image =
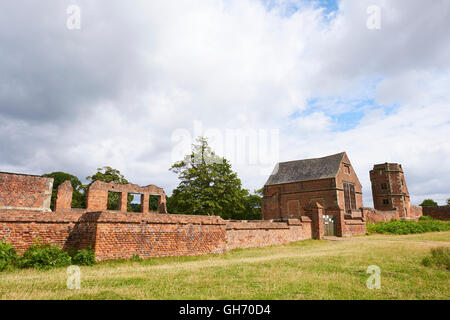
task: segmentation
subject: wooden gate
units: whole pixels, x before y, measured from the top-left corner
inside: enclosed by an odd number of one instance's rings
[[[336,234],[336,228],[335,217],[331,215],[325,215],[323,216],[324,226],[324,235],[327,236],[335,236]]]

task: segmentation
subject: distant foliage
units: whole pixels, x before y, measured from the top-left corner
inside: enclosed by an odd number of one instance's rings
[[[42,244],[38,239],[34,244],[29,247],[20,258],[17,265],[21,268],[26,268],[49,269],[55,267],[67,266],[71,264],[71,258],[67,252],[56,246],[48,244]]]
[[[433,201],[435,200],[429,199],[425,199],[420,205],[420,206],[425,207],[434,207],[438,206],[437,202]]]
[[[367,230],[369,234],[373,233],[388,234],[397,234],[401,235],[423,233],[429,232],[450,231],[450,222],[442,221],[431,219],[426,218],[416,222],[415,221],[399,220],[400,221],[395,220],[388,222],[382,222],[375,224],[371,223],[367,223]]]
[[[72,208],[86,208],[86,203],[85,188],[77,177],[68,173],[62,172],[54,172],[42,175],[45,177],[53,178],[54,180],[52,192],[51,203],[51,210],[54,210],[55,206],[57,191],[59,185],[66,181],[70,181],[73,188],[72,204],[71,205]]]
[[[73,265],[84,266],[90,266],[95,264],[95,254],[93,249],[89,248],[90,249],[75,250],[71,251],[70,254],[72,262]]]
[[[431,256],[427,257],[426,257],[422,260],[422,264],[425,266],[435,266],[443,268],[450,270],[450,249],[445,247],[441,247],[439,248],[431,249]]]
[[[0,271],[3,271],[11,267],[13,267],[16,262],[18,258],[16,251],[12,246],[11,244],[0,241]]]

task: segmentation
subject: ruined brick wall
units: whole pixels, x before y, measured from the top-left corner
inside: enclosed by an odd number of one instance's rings
[[[88,214],[83,210],[61,213],[20,210],[0,210],[0,239],[10,243],[20,252],[25,251],[38,238],[44,243],[48,243],[56,245],[66,250],[77,249],[82,249],[95,244],[96,227],[95,222],[97,214]]]
[[[131,258],[135,253],[143,258],[167,256],[194,255],[213,253],[223,253],[226,249],[225,242],[226,238],[225,231],[225,221],[218,217],[179,215],[137,214],[126,214],[114,212],[103,212],[97,222],[97,233],[95,250],[97,260],[124,258]]]
[[[154,195],[158,196],[158,213],[167,213],[166,196],[164,190],[154,185],[151,185],[143,187],[133,184],[117,184],[112,182],[108,183],[97,180],[90,184],[87,194],[87,209],[90,211],[103,211],[107,209],[108,192],[115,192],[120,193],[119,211],[123,212],[127,212],[127,201],[129,193],[137,194],[141,194],[141,213],[149,213],[149,203],[150,195]]]
[[[66,250],[87,248],[90,246],[94,249],[97,260],[102,260],[122,258],[131,258],[135,253],[144,258],[165,256],[186,255],[197,255],[211,253],[220,253],[226,251],[226,244],[225,223],[221,218],[204,216],[167,215],[149,214],[129,214],[117,212],[87,212],[83,210],[73,210],[69,212],[54,212],[48,213],[28,211],[16,211],[12,214],[12,210],[0,210],[0,239],[9,242],[20,252],[26,250],[38,238],[44,243],[50,243],[58,246]]]
[[[421,206],[419,206],[411,205],[410,207],[411,211],[410,209],[409,219],[418,221],[421,216],[423,216],[423,210]]]
[[[29,210],[50,211],[50,205],[53,183],[53,178],[46,178],[38,176],[6,173],[0,173],[0,210],[6,209]]]
[[[229,250],[239,248],[261,247],[265,246],[285,244],[287,243],[311,238],[311,222],[302,222],[297,219],[290,219],[284,222],[254,221],[228,221],[226,226],[227,248]]]
[[[398,220],[399,218],[398,212],[396,210],[386,211],[378,210],[371,208],[363,208],[363,214],[366,219],[366,221],[371,223],[388,222],[394,219]]]
[[[450,220],[450,206],[438,206],[436,207],[424,207],[422,208],[424,217],[425,216],[429,216],[433,218],[433,219],[444,220]]]

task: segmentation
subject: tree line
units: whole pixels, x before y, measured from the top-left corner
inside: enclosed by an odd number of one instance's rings
[[[168,169],[179,176],[180,183],[173,191],[171,196],[167,196],[167,209],[169,213],[180,214],[207,215],[219,216],[225,219],[248,220],[256,220],[261,219],[262,188],[253,192],[243,188],[237,173],[233,171],[230,162],[226,159],[215,154],[208,144],[207,138],[199,137],[192,147],[191,153],[185,156],[183,160],[175,163]],[[130,183],[119,170],[106,166],[98,169],[93,175],[86,177],[87,184],[83,184],[77,176],[64,172],[53,172],[42,176],[54,178],[51,205],[53,211],[55,205],[57,189],[60,184],[67,180],[71,182],[73,189],[72,208],[86,208],[86,195],[89,184],[97,180],[122,184]],[[108,210],[117,210],[119,201],[119,194],[111,192],[108,196]],[[140,212],[141,207],[140,203],[133,203],[134,195],[128,194],[128,212]],[[158,205],[158,198],[150,197],[150,210],[156,210]]]

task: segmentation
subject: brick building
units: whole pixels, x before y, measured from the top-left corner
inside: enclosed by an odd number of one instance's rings
[[[267,181],[264,187],[262,210],[263,220],[311,217],[311,207],[318,206],[323,209],[323,227],[321,222],[316,226],[317,232],[322,232],[318,229],[324,227],[324,235],[336,235],[341,236],[346,235],[365,234],[364,218],[362,214],[362,187],[346,153],[341,153],[320,158],[291,161],[277,164],[272,174]]]
[[[384,215],[391,216],[396,219],[416,219],[422,215],[422,209],[419,207],[411,205],[410,198],[406,182],[401,164],[393,163],[386,163],[382,164],[376,164],[370,172],[370,178],[372,186],[372,192],[374,207],[375,210],[379,211],[379,215]]]

